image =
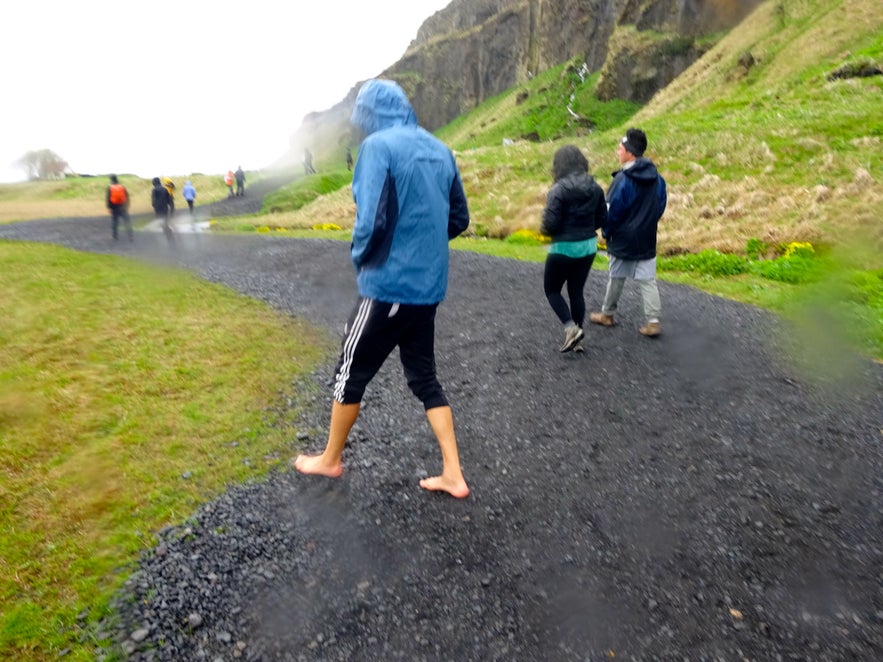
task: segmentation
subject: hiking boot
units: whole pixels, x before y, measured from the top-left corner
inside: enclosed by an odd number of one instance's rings
[[[657,321],[650,321],[643,326],[639,328],[639,332],[643,335],[649,337],[656,337],[660,335],[661,331],[661,324]]]
[[[589,318],[590,322],[603,326],[610,327],[615,325],[615,321],[613,316],[605,314],[602,312],[591,312]]]
[[[565,326],[565,340],[559,351],[563,353],[564,352],[571,351],[579,342],[584,336],[583,329],[574,323],[572,322]]]

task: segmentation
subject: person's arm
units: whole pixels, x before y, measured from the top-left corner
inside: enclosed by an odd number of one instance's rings
[[[608,219],[608,209],[603,190],[596,183],[597,189],[597,199],[595,212],[595,231],[602,229],[607,225]]]
[[[562,205],[559,187],[553,185],[547,196],[547,200],[546,205],[543,211],[540,233],[548,237],[552,237],[559,233],[562,217]]]
[[[470,217],[466,198],[459,172],[456,172],[455,176],[452,182],[449,197],[450,207],[448,225],[448,235],[449,241],[463,233],[468,227],[470,221]]]
[[[106,205],[108,209],[112,209],[112,205],[110,199],[110,195],[111,191],[110,186],[108,186],[106,192]]]
[[[608,208],[607,219],[603,235],[607,239],[615,229],[629,207],[634,202],[635,196],[634,187],[629,178],[620,173],[613,181],[607,194],[607,206]]]
[[[356,166],[353,179],[353,194],[357,209],[351,248],[351,259],[357,271],[363,268],[382,263],[386,258],[398,216],[398,203],[395,181],[389,170],[389,156],[384,146],[367,141],[363,145],[359,161]]]
[[[658,218],[661,218],[667,206],[667,188],[665,180],[659,175],[657,185],[658,213]]]

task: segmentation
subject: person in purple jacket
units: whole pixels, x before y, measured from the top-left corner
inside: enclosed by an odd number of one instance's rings
[[[346,327],[336,371],[328,439],[322,455],[299,455],[292,463],[302,473],[338,478],[343,470],[341,458],[350,431],[359,414],[364,391],[392,351],[398,346],[408,386],[424,407],[428,422],[439,443],[442,459],[441,475],[420,480],[421,488],[445,492],[459,499],[470,493],[461,469],[451,408],[436,375],[434,345],[436,308],[446,295],[450,240],[468,228],[469,214],[460,174],[451,150],[420,126],[405,92],[393,81],[375,79],[364,83],[356,98],[351,122],[365,133],[353,175],[353,194],[357,208],[350,255],[356,271],[359,296]]]

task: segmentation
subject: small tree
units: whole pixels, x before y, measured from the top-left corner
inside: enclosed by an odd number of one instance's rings
[[[29,151],[16,162],[15,166],[24,170],[29,180],[38,180],[59,179],[63,177],[68,165],[62,158],[49,149],[44,149],[35,151]]]

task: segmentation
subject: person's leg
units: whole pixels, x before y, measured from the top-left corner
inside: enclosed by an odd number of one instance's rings
[[[427,419],[438,441],[441,451],[443,467],[441,475],[422,479],[419,483],[422,488],[432,491],[444,491],[457,498],[466,498],[469,494],[469,488],[462,473],[454,429],[452,412],[450,406],[441,406],[426,410]]]
[[[112,208],[111,212],[112,218],[112,236],[115,241],[118,237],[119,212],[116,208]]]
[[[171,224],[171,216],[172,212],[170,207],[167,211],[163,218],[163,231],[166,237],[169,244],[174,246],[174,235]]]
[[[642,279],[637,281],[642,296],[645,320],[649,322],[659,322],[659,318],[661,313],[661,305],[656,278],[651,279]]]
[[[609,277],[605,297],[602,307],[602,314],[610,316],[617,310],[618,302],[624,286],[625,278],[619,278]]]
[[[553,311],[562,323],[566,324],[571,321],[572,317],[570,308],[561,293],[567,276],[566,265],[567,257],[550,253],[546,259],[544,273],[544,291],[547,299]]]
[[[585,307],[584,288],[595,256],[593,254],[582,258],[571,259],[570,271],[567,280],[567,288],[570,305],[571,319],[580,327],[584,325],[586,306]]]
[[[403,306],[402,314],[408,318],[408,323],[399,341],[401,361],[409,388],[423,403],[427,419],[439,445],[442,457],[442,474],[420,480],[420,486],[430,491],[444,491],[457,498],[465,498],[469,492],[460,464],[452,413],[442,387],[437,378],[434,348],[435,329],[434,324],[437,306]]]
[[[294,467],[302,473],[332,477],[339,477],[342,473],[342,467],[341,458],[349,433],[357,418],[360,410],[360,403],[342,404],[335,400],[332,405],[331,418],[326,446],[322,454],[311,456],[301,454],[293,462]]]
[[[398,333],[394,314],[390,315],[392,306],[361,297],[350,315],[341,344],[341,351],[335,374],[334,399],[325,451],[318,455],[300,455],[293,460],[293,466],[302,473],[338,477],[342,471],[341,458],[349,433],[359,414],[361,401],[367,384],[371,381],[397,343]]]

